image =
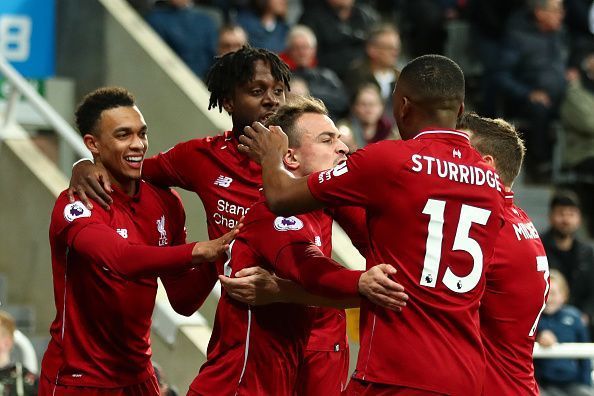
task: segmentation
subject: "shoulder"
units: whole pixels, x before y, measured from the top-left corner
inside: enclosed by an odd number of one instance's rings
[[[581,311],[577,308],[571,305],[565,305],[560,310],[561,314],[565,317],[573,318],[573,319],[581,321],[581,315],[582,315]]]
[[[91,199],[93,206],[92,210],[88,209],[80,200],[77,200],[77,196],[75,194],[75,201],[71,203],[68,198],[67,190],[64,190],[58,197],[55,202],[52,217],[52,224],[56,223],[64,225],[75,222],[80,219],[90,218],[99,219],[104,219],[105,217],[109,217],[108,213],[97,203]]]

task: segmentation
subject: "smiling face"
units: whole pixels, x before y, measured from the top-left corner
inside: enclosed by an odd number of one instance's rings
[[[270,69],[270,65],[261,60],[257,60],[254,64],[254,74],[252,80],[236,87],[233,94],[233,97],[224,101],[224,107],[226,111],[230,113],[233,121],[234,130],[238,131],[242,131],[245,126],[251,125],[254,121],[259,121],[263,123],[277,110],[279,106],[285,103],[285,95],[286,87],[282,81],[275,80]]]
[[[298,165],[292,172],[297,176],[305,176],[318,171],[332,168],[347,159],[346,154],[350,151],[340,138],[340,133],[330,118],[325,115],[314,113],[305,113],[299,117],[296,122],[295,127],[300,137],[299,142],[299,147],[290,148],[288,156],[293,158]]]
[[[84,135],[85,143],[96,159],[100,161],[110,175],[111,181],[127,193],[135,193],[136,182],[140,179],[143,159],[148,148],[147,127],[142,115],[136,106],[120,106],[103,111],[97,123],[95,133]]]

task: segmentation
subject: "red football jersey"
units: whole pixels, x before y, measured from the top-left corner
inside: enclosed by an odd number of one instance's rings
[[[486,355],[487,368],[483,395],[538,395],[538,388],[535,381],[532,355],[535,339],[535,331],[546,300],[549,272],[546,254],[536,229],[527,215],[518,207],[513,204],[513,193],[506,193],[505,224],[496,240],[493,259],[486,272],[486,289],[480,306],[481,333]]]
[[[238,395],[293,395],[299,365],[302,360],[313,321],[312,310],[297,304],[273,304],[252,307],[232,299],[223,291],[217,310],[213,332],[209,345],[208,359],[189,388],[199,394]],[[282,277],[302,284],[307,283],[306,277],[317,278],[316,271],[323,272],[323,267],[307,268],[306,251],[318,257],[330,256],[331,252],[331,233],[328,226],[333,220],[322,210],[294,217],[278,217],[269,211],[265,203],[261,201],[254,205],[244,222],[244,228],[232,244],[225,267],[225,274],[230,277],[243,268],[259,265]],[[346,283],[347,294],[356,295],[359,272],[346,270],[336,264],[331,266],[332,270],[337,269],[341,271],[341,283]]]
[[[143,166],[143,177],[157,185],[180,187],[195,192],[200,198],[205,208],[209,236],[211,239],[219,237],[233,228],[242,216],[248,213],[249,209],[259,198],[262,181],[261,167],[237,149],[238,141],[230,130],[221,135],[192,140],[178,144],[166,152],[145,160]],[[314,308],[316,320],[308,345],[308,350],[332,351],[338,346],[341,350],[346,348],[346,322],[344,310],[329,308]],[[213,287],[217,280],[216,274],[210,280]]]
[[[59,196],[54,207],[50,228],[50,239],[55,300],[57,314],[50,328],[51,339],[42,363],[42,374],[53,383],[72,386],[108,388],[122,387],[142,382],[154,373],[150,360],[151,352],[149,335],[157,288],[157,278],[149,273],[164,271],[174,266],[178,272],[190,263],[193,244],[170,247],[185,242],[184,213],[179,196],[141,181],[138,193],[132,198],[115,189],[111,211],[105,211],[97,204],[91,212],[80,201],[70,204],[65,191]]]
[[[385,141],[374,144],[356,152],[344,163],[332,169],[310,175],[308,182],[310,190],[316,199],[329,205],[360,205],[366,208],[371,251],[367,256],[367,269],[379,263],[391,263],[398,271],[394,279],[402,284],[410,298],[405,309],[398,313],[364,302],[361,309],[361,347],[354,377],[365,381],[396,385],[456,395],[478,395],[482,390],[485,366],[479,328],[478,307],[484,288],[484,271],[493,251],[494,240],[503,222],[502,214],[503,198],[498,176],[469,144],[468,136],[464,132],[427,130],[408,141]]]

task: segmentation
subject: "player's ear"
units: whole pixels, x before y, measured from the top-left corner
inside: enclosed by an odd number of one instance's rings
[[[83,136],[83,141],[86,146],[93,155],[93,156],[97,156],[99,153],[97,138],[93,135],[89,133],[88,133]]]
[[[494,168],[496,168],[495,165],[495,160],[493,156],[488,154],[483,156],[483,160],[490,166]]]
[[[229,98],[224,98],[223,101],[223,107],[226,112],[230,114],[232,114],[234,109],[234,104],[233,99]]]
[[[300,164],[299,162],[298,155],[294,149],[289,148],[287,152],[283,157],[283,163],[286,169],[292,171],[293,171],[299,168]]]
[[[458,120],[461,117],[464,112],[465,106],[464,107],[464,102],[462,102],[458,111]]]

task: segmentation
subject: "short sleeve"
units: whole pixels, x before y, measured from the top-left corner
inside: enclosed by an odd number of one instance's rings
[[[357,151],[349,157],[347,161],[331,169],[311,174],[308,179],[308,186],[315,199],[331,207],[344,205],[367,206],[373,203],[374,199],[381,191],[382,175],[385,175],[390,162],[387,157],[389,154],[386,149],[391,142],[386,141],[374,144]]]

